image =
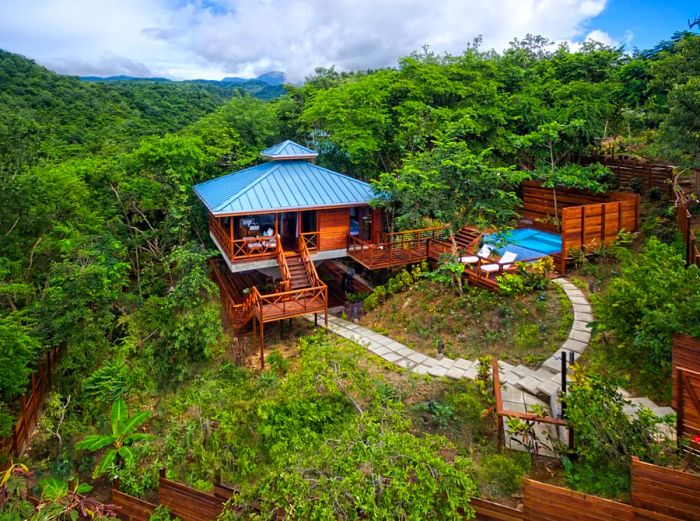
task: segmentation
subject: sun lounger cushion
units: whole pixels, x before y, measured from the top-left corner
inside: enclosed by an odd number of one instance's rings
[[[482,270],[486,272],[494,272],[512,267],[512,263],[516,260],[517,254],[512,252],[506,251],[501,258],[498,263],[493,263],[480,266]]]
[[[460,258],[460,262],[467,264],[473,264],[479,262],[480,258],[482,260],[488,259],[490,257],[492,250],[492,246],[485,243],[476,255],[472,256],[465,256]]]

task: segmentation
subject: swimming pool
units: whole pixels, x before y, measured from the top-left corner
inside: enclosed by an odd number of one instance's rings
[[[505,232],[489,234],[484,236],[484,243],[493,245],[495,252],[501,255],[506,251],[510,251],[518,255],[518,260],[527,260],[540,258],[561,251],[561,235],[530,228],[523,228]]]

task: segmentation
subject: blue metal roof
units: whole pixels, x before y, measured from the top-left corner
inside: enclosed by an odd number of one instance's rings
[[[290,140],[286,140],[267,149],[260,154],[263,156],[275,160],[287,160],[305,158],[314,158],[318,156],[318,153],[308,148],[298,144]]]
[[[374,196],[369,184],[347,176],[302,160],[270,161],[268,162],[217,178],[194,186],[195,192],[214,215],[240,214],[281,211],[291,209],[305,209],[327,206],[346,206],[367,204]]]

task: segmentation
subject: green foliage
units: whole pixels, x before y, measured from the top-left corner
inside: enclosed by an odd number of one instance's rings
[[[389,209],[397,214],[396,225],[400,230],[420,227],[430,219],[451,223],[456,230],[465,223],[484,225],[489,224],[504,224],[516,216],[516,208],[521,202],[512,190],[526,176],[511,169],[490,165],[490,149],[479,153],[472,152],[465,142],[436,141],[430,150],[408,156],[400,169],[394,172],[382,174],[372,187],[377,196],[373,204]]]
[[[379,285],[374,287],[373,292],[366,296],[363,301],[365,311],[370,311],[378,306],[390,296],[401,292],[407,289],[420,277],[427,273],[427,264],[423,263],[413,267],[410,272],[406,269],[402,269],[399,273],[387,281],[386,285]]]
[[[245,510],[242,518],[274,519],[277,509],[303,519],[340,518],[355,518],[359,513],[374,519],[462,519],[465,513],[472,512],[467,499],[475,493],[475,486],[470,477],[471,469],[469,461],[459,455],[449,464],[438,455],[440,450],[450,450],[442,438],[431,436],[418,438],[406,432],[386,431],[373,423],[355,422],[335,440],[318,446],[314,454],[306,451],[286,453],[283,460],[285,472],[268,476],[252,487],[246,486],[240,495],[232,500],[243,507],[256,497],[260,498],[261,515],[257,516]]]
[[[625,490],[620,488],[629,484],[623,479],[611,480],[611,474],[628,475],[632,455],[657,464],[670,461],[674,456],[673,443],[657,431],[656,424],[661,420],[643,408],[636,417],[629,417],[623,409],[628,403],[618,392],[618,387],[623,383],[613,378],[587,373],[582,368],[575,368],[572,375],[572,384],[562,398],[562,402],[566,407],[567,421],[576,434],[576,451],[580,460],[567,469],[570,483],[585,492],[602,492],[614,496]]]
[[[179,521],[179,518],[175,516],[175,517],[172,516],[168,508],[160,504],[155,510],[151,516],[150,515],[149,521]]]
[[[637,370],[650,387],[670,389],[671,347],[671,337],[677,333],[700,335],[700,269],[694,266],[686,268],[682,256],[673,248],[651,237],[640,254],[632,256],[628,254],[621,267],[619,276],[613,279],[599,299],[597,306],[598,328],[614,332],[617,343],[611,353],[617,366]]]
[[[83,392],[86,397],[94,400],[99,403],[113,403],[121,399],[126,399],[133,384],[131,372],[125,362],[121,360],[107,360],[105,364],[90,375],[83,383]]]
[[[477,471],[479,490],[481,495],[493,499],[510,497],[519,490],[522,485],[523,477],[530,471],[530,457],[525,453],[516,452],[508,455],[502,454],[489,454],[480,459]]]
[[[89,435],[74,445],[76,449],[86,449],[95,452],[108,447],[94,471],[93,478],[120,467],[122,463],[128,466],[134,464],[135,456],[131,444],[149,439],[149,435],[136,431],[150,418],[150,413],[146,410],[129,417],[126,403],[121,399],[114,402],[111,412],[111,434],[102,435],[98,434]]]
[[[516,271],[512,273],[505,273],[497,277],[499,284],[500,291],[506,295],[518,295],[537,290],[543,290],[548,286],[549,282],[548,275],[554,271],[554,263],[552,257],[544,257],[533,263],[515,262]]]
[[[462,278],[465,267],[456,256],[450,254],[446,254],[440,257],[439,265],[437,269],[433,271],[425,271],[420,275],[424,278],[451,287],[460,295],[462,294]]]

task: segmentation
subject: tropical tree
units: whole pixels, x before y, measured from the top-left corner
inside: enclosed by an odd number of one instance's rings
[[[137,432],[138,428],[148,420],[150,416],[149,411],[141,411],[129,417],[125,401],[120,399],[113,404],[111,412],[111,434],[96,434],[88,435],[74,446],[78,449],[86,449],[93,452],[109,447],[102,457],[94,472],[93,477],[101,475],[113,468],[118,467],[123,463],[128,465],[134,462],[135,457],[131,446],[135,443],[149,439],[150,435]]]

